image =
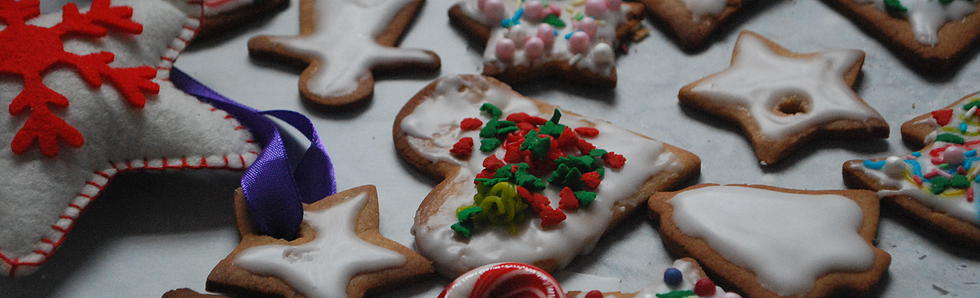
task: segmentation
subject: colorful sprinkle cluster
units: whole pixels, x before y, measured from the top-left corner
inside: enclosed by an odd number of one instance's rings
[[[562,113],[556,108],[550,120],[522,113],[513,113],[502,119],[503,113],[499,108],[486,102],[479,109],[491,119],[485,123],[477,118],[468,118],[461,121],[460,126],[462,130],[479,130],[480,142],[479,151],[491,154],[482,161],[483,169],[475,178],[477,193],[474,197],[474,204],[458,207],[456,214],[459,221],[450,227],[460,236],[469,238],[476,228],[488,225],[505,227],[512,233],[517,233],[517,226],[528,217],[527,213],[532,212],[540,218],[542,227],[546,228],[560,224],[566,217],[564,211],[572,211],[590,206],[597,196],[595,191],[600,185],[605,173],[604,165],[613,168],[622,168],[626,161],[624,156],[597,148],[585,139],[598,136],[600,132],[596,128],[588,127],[571,128],[560,123]],[[475,141],[469,137],[463,137],[449,151],[454,156],[461,159],[470,158]],[[551,207],[550,199],[542,193],[549,184],[560,188],[558,209]],[[502,147],[504,152],[502,160],[492,152]]]

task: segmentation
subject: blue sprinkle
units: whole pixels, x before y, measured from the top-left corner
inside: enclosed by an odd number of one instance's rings
[[[916,157],[921,157],[921,152],[913,152],[912,155]]]
[[[569,38],[577,31],[574,31],[567,33],[564,38],[567,40],[567,39],[571,39]]]
[[[959,129],[961,132],[962,133],[966,133],[968,128],[967,124],[965,123],[960,123],[959,128]]]
[[[664,281],[667,285],[674,286],[680,284],[683,280],[683,276],[680,270],[672,267],[665,270],[664,275]]]
[[[977,150],[975,149],[973,150],[971,150],[964,153],[966,157],[975,157],[977,154]]]
[[[505,19],[501,21],[501,26],[505,28],[508,28],[512,26],[512,20],[510,19]]]
[[[524,12],[524,8],[522,7],[520,7],[515,13],[515,14],[512,19],[516,22],[514,23],[519,23],[519,20],[522,16]]]
[[[915,160],[905,160],[905,161],[908,165],[912,167],[912,169],[913,175],[921,177],[923,176],[922,173],[920,164]]]
[[[885,166],[886,162],[885,160],[875,161],[867,160],[863,160],[863,165],[867,168],[873,169],[877,170],[882,168]]]

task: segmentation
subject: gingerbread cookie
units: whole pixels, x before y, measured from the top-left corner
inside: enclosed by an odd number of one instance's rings
[[[200,293],[188,288],[182,288],[178,289],[171,290],[163,294],[161,298],[223,298],[227,296],[206,294]]]
[[[251,39],[248,44],[250,56],[260,58],[278,60],[306,67],[299,79],[299,89],[303,98],[322,105],[335,107],[349,105],[365,100],[373,94],[374,82],[372,70],[417,70],[437,70],[440,66],[440,59],[435,53],[426,50],[394,48],[403,33],[408,27],[423,4],[425,0],[300,0],[300,34],[296,36],[258,36]]]
[[[683,48],[688,49],[695,49],[703,47],[713,32],[732,18],[746,6],[751,4],[752,0],[642,0],[650,14],[666,24],[669,30]]]
[[[862,295],[868,293],[881,278],[890,263],[890,255],[871,244],[877,230],[879,210],[878,199],[872,192],[851,190],[843,191],[803,191],[764,186],[702,184],[677,192],[658,193],[649,200],[653,220],[659,223],[659,230],[667,248],[676,255],[692,257],[723,283],[750,297],[830,297],[836,295]]]
[[[742,298],[739,294],[732,292],[727,292],[709,279],[700,266],[694,259],[684,258],[673,261],[672,266],[662,270],[663,278],[648,285],[638,292],[633,293],[589,291],[572,291],[566,295],[571,298],[599,298],[606,297],[629,298],[666,298],[670,297],[683,298],[696,298],[700,297],[713,298]]]
[[[369,291],[387,288],[413,280],[432,271],[431,263],[410,249],[382,236],[378,231],[379,218],[377,193],[374,186],[368,185],[341,192],[304,207],[303,225],[297,239],[288,241],[258,234],[254,228],[241,191],[236,192],[235,203],[238,228],[242,236],[241,244],[214,268],[208,278],[207,291],[253,296],[316,297],[362,297]]]
[[[451,21],[475,38],[485,42],[483,73],[509,83],[514,83],[552,75],[573,81],[604,87],[615,87],[617,79],[615,67],[616,53],[621,39],[638,26],[642,18],[642,4],[624,3],[620,0],[538,0],[516,1],[494,0],[465,0],[451,7],[449,13]]]
[[[287,6],[288,0],[203,0],[202,4],[203,8],[203,13],[198,38],[206,38],[220,34],[222,32],[232,29],[237,25],[254,20],[270,12],[281,9]]]
[[[896,206],[916,222],[948,234],[945,238],[967,246],[980,247],[980,200],[976,199],[975,186],[979,179],[980,165],[974,166],[978,159],[976,149],[980,143],[980,121],[975,113],[980,102],[980,92],[967,96],[942,109],[918,116],[902,125],[902,133],[904,141],[925,148],[904,156],[893,156],[882,159],[868,160],[853,160],[845,163],[843,169],[844,179],[848,186],[875,190],[884,201]]]
[[[954,67],[980,39],[980,13],[978,9],[980,2],[973,0],[824,0],[852,19],[855,24],[877,38],[882,40],[900,55],[910,61],[917,68],[934,71],[942,71]]]
[[[535,265],[550,271],[563,267],[576,256],[588,252],[605,232],[613,227],[655,191],[669,188],[698,173],[700,161],[694,154],[615,126],[605,121],[587,118],[520,95],[501,82],[485,76],[460,75],[439,79],[423,89],[409,101],[397,116],[393,130],[396,148],[406,161],[431,176],[444,179],[425,199],[419,207],[413,229],[417,250],[434,261],[438,270],[448,276],[456,276],[479,266],[500,262],[521,262]]]
[[[681,103],[737,123],[752,142],[757,157],[763,165],[773,164],[813,138],[820,137],[848,138],[855,139],[873,137],[886,139],[889,133],[888,125],[877,111],[870,107],[851,89],[860,72],[865,54],[858,50],[836,50],[804,54],[794,53],[753,32],[743,31],[737,39],[730,68],[684,86],[678,94]]]

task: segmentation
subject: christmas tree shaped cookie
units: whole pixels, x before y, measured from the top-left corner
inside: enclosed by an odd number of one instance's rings
[[[704,46],[713,32],[750,4],[754,0],[642,0],[651,15],[664,22],[682,47],[688,49],[695,49]]]
[[[956,65],[980,39],[980,1],[970,0],[824,0],[852,19],[857,26],[885,42],[901,56],[919,68],[934,71],[946,70]]]
[[[944,108],[917,117],[903,124],[901,129],[904,141],[923,149],[904,156],[893,156],[882,159],[848,161],[843,166],[844,179],[848,186],[875,190],[888,203],[894,204],[919,223],[946,233],[951,241],[974,247],[980,247],[980,202],[977,198],[976,187],[980,179],[980,163],[975,163],[978,159],[976,148],[980,148],[980,118],[975,114],[980,102],[980,93],[969,95]]]
[[[452,22],[477,39],[485,42],[483,73],[509,83],[514,83],[546,76],[554,76],[595,86],[615,87],[617,79],[615,62],[621,39],[639,25],[642,18],[642,5],[637,3],[625,3],[619,0],[465,0],[452,7],[449,13]]]
[[[444,180],[421,202],[413,229],[417,249],[432,260],[440,272],[448,276],[456,276],[476,267],[497,262],[521,262],[535,265],[550,271],[563,267],[576,256],[588,252],[605,232],[613,227],[655,191],[667,189],[698,173],[700,160],[690,153],[600,120],[584,117],[520,95],[501,82],[488,77],[469,75],[442,78],[427,86],[408,102],[398,115],[394,127],[395,145],[401,156],[410,164],[430,175]]]
[[[290,241],[259,234],[254,227],[241,191],[236,192],[235,205],[237,225],[243,239],[238,247],[214,268],[208,278],[207,287],[208,291],[249,296],[316,297],[363,297],[369,290],[389,287],[410,281],[432,272],[432,267],[430,262],[410,249],[382,236],[378,231],[379,217],[377,192],[374,186],[368,185],[341,192],[304,206],[303,224],[298,238]]]
[[[695,258],[710,273],[738,292],[751,297],[831,297],[835,295],[859,295],[868,293],[882,277],[890,262],[890,255],[871,244],[877,230],[879,209],[877,196],[867,191],[802,191],[763,186],[734,185],[730,186],[702,184],[677,192],[659,192],[650,199],[649,204],[666,246],[673,254]]]

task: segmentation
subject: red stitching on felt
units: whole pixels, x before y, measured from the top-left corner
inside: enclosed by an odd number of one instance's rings
[[[76,196],[81,197],[91,200],[95,199],[91,196],[83,193],[76,194],[78,195]]]
[[[75,218],[70,216],[64,215],[60,216],[59,217],[59,218],[73,220],[77,219]]]
[[[43,238],[38,241],[49,244],[55,244],[55,242],[47,238]]]
[[[75,208],[81,211],[85,209],[80,206],[76,204],[72,203],[67,206]]]
[[[63,233],[67,233],[68,230],[57,225],[51,225],[50,227],[55,230],[59,231]]]
[[[43,251],[38,249],[39,250],[34,250],[33,252],[41,255],[47,257],[49,257],[48,253],[47,253]]]
[[[102,171],[97,171],[95,172],[96,174],[108,179],[108,178],[112,177],[110,175]]]
[[[86,184],[89,185],[94,186],[101,189],[102,188],[105,186],[97,183],[93,181],[87,181]]]
[[[228,114],[229,115],[225,115],[224,118],[225,119],[232,119],[233,117],[232,115]]]

